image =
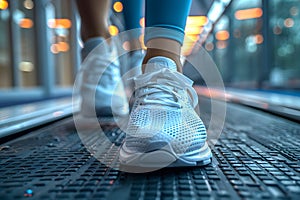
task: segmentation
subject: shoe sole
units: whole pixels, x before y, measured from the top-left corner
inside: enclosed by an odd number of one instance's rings
[[[123,144],[121,149],[119,158],[120,164],[120,170],[124,171],[133,172],[143,172],[157,170],[163,168],[193,167],[198,166],[204,166],[210,164],[212,156],[211,151],[206,142],[205,141],[205,145],[198,151],[193,153],[184,154],[179,156],[175,153],[170,145],[167,145],[163,148],[159,150],[154,151],[145,153],[133,152],[129,152]]]

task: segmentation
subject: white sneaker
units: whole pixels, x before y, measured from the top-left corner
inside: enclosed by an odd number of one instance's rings
[[[120,74],[120,67],[117,55],[117,50],[113,40],[109,44],[102,38],[97,38],[98,45],[91,44],[97,46],[87,55],[84,61],[82,66],[83,72],[82,83],[80,92],[82,97],[81,110],[81,114],[87,117],[91,117],[95,116],[95,112],[98,117],[109,116],[123,116],[129,114],[128,102],[125,93],[124,88]],[[86,54],[86,50],[83,48],[83,54]]]
[[[123,60],[126,59],[125,63],[128,63],[124,66],[122,66],[121,70],[121,74],[123,75],[127,73],[130,73],[130,76],[129,74],[126,76],[131,77],[135,77],[142,74],[141,69],[143,58],[144,58],[144,54],[143,50],[134,50],[136,51],[128,52],[125,54],[124,55]]]
[[[141,69],[142,63],[144,56],[144,54],[142,50],[135,50],[137,51],[133,51],[130,55],[130,65],[132,69],[132,67],[137,68],[134,71],[134,76],[140,75],[142,74],[142,70]]]
[[[205,165],[211,163],[211,152],[206,142],[207,136],[205,126],[193,108],[198,104],[198,97],[195,91],[192,87],[192,81],[187,77],[176,71],[176,63],[170,59],[163,57],[155,57],[149,60],[145,69],[145,73],[135,78],[136,98],[130,117],[126,133],[126,137],[121,149],[119,157],[121,166],[125,166],[125,170],[129,169],[132,172],[139,167],[152,168],[172,167]]]

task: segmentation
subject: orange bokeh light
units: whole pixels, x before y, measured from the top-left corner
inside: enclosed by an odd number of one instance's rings
[[[182,53],[183,56],[187,56],[191,54],[192,51],[195,44],[196,43],[184,43],[181,49]]]
[[[255,34],[255,40],[257,44],[262,44],[264,40],[263,36],[261,34],[257,34],[256,36]]]
[[[145,27],[145,19],[146,18],[142,17],[139,22],[141,27]]]
[[[139,38],[139,41],[142,47],[142,49],[146,50],[148,48],[145,46],[144,39],[144,34],[141,34]]]
[[[123,10],[123,4],[122,3],[118,1],[119,2],[115,2],[113,5],[113,9],[117,12],[122,12]]]
[[[263,12],[261,8],[253,8],[249,9],[239,10],[235,12],[235,18],[239,20],[241,20],[252,19],[261,17],[263,14]]]
[[[59,43],[52,44],[50,49],[52,53],[57,54],[60,52],[65,52],[69,51],[70,48],[68,43],[66,42],[57,42]]]
[[[199,38],[199,36],[203,31],[203,26],[207,24],[208,20],[206,16],[188,16],[186,25],[185,30],[186,36],[183,43],[182,50],[182,54],[185,56],[189,55],[192,51],[195,44]]]
[[[53,28],[63,28],[67,29],[71,28],[72,24],[71,20],[67,19],[49,19],[48,22],[48,27]]]
[[[186,34],[184,38],[184,42],[194,42],[198,40],[199,39],[199,35],[198,34],[192,35]]]
[[[110,25],[108,29],[109,29],[109,32],[111,36],[114,36],[118,34],[119,33],[119,29],[115,26],[114,25]]]
[[[208,20],[206,16],[188,16],[186,24],[188,25],[186,26],[203,26],[207,24]]]
[[[66,42],[60,42],[56,45],[58,45],[58,50],[62,52],[67,52],[69,49],[69,44]]]
[[[8,2],[5,0],[0,0],[0,9],[2,10],[6,10],[8,7]]]
[[[31,19],[27,18],[22,18],[21,20],[20,18],[19,25],[21,28],[25,28],[28,29],[33,27],[33,21]]]
[[[228,31],[224,30],[220,31],[218,31],[215,36],[217,40],[224,41],[229,39],[230,35]]]
[[[202,27],[196,26],[187,26],[185,29],[185,33],[189,35],[199,34],[202,33],[203,29]]]
[[[199,34],[196,34],[192,35],[186,35],[184,39],[183,45],[181,49],[182,53],[183,56],[187,56],[191,53],[196,42],[199,38]]]

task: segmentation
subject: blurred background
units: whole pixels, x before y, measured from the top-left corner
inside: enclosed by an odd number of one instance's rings
[[[183,55],[188,56],[197,51],[197,44],[201,44],[214,60],[222,76],[227,88],[237,88],[249,91],[261,91],[300,96],[300,42],[300,0],[193,0],[193,4],[187,21],[186,34],[188,38],[185,42],[183,48]],[[74,79],[81,62],[80,53],[81,48],[79,31],[80,21],[74,0],[0,0],[0,107],[62,97],[71,96]],[[122,31],[124,26],[122,17],[123,3],[113,0],[112,7],[110,31],[111,35],[115,35]],[[143,17],[140,21],[141,27],[144,27]],[[202,82],[194,77],[196,83]]]

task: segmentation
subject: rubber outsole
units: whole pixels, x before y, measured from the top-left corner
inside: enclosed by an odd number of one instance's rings
[[[206,143],[201,149],[196,152],[180,155],[179,156],[175,153],[170,145],[166,145],[164,148],[150,152],[142,153],[132,152],[128,151],[124,143],[120,151],[119,162],[120,160],[120,170],[130,172],[138,173],[157,170],[159,169],[166,168],[191,167],[208,165],[211,161],[212,154],[210,149]]]

